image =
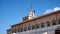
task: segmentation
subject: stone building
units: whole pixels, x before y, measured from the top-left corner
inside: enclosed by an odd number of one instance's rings
[[[60,27],[60,10],[52,12],[53,13],[50,13],[37,17],[33,14],[35,14],[35,11],[31,9],[30,12],[31,13],[27,16],[23,17],[23,21],[19,23],[12,25],[10,29],[7,30],[7,34],[55,34],[55,30],[59,27]]]

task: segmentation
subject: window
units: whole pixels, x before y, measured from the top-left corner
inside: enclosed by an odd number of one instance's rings
[[[56,20],[53,20],[52,23],[52,25],[56,25]]]
[[[29,25],[28,28],[29,31],[31,29]]]
[[[19,29],[18,28],[18,32],[23,32],[23,28]]]
[[[60,24],[60,20],[58,23]]]
[[[12,30],[12,33],[16,33],[17,31],[16,30]]]
[[[24,31],[28,30],[27,29],[27,27],[24,27]]]
[[[23,29],[23,28],[21,28],[20,30],[22,33]]]
[[[12,33],[14,33],[14,30],[12,30]]]
[[[49,21],[46,22],[48,27],[49,25],[50,27],[50,22]]]
[[[39,24],[38,25],[37,23],[36,28],[39,28]]]
[[[44,26],[44,23],[41,23],[41,28],[45,27]]]
[[[20,29],[18,29],[18,32],[20,32]]]
[[[32,25],[32,29],[35,29],[35,27],[36,26]]]
[[[15,33],[17,33],[17,30],[15,30]]]
[[[18,32],[22,32],[23,31],[23,27],[22,26],[18,26]]]

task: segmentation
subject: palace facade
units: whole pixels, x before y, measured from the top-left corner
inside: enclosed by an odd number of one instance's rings
[[[50,13],[37,17],[34,15],[35,11],[34,10],[30,10],[30,14],[27,16],[23,17],[23,21],[19,23],[12,25],[10,29],[7,30],[7,34],[55,34],[55,30],[59,27],[60,27],[60,10]]]

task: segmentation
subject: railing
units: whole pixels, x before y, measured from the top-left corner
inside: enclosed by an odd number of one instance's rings
[[[50,34],[54,34],[55,33],[55,29],[58,27],[60,27],[60,23],[59,25],[55,25],[47,27],[41,28],[30,30],[17,33],[12,33],[15,34],[45,34],[43,33]]]

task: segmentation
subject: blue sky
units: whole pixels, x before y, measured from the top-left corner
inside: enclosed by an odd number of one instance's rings
[[[35,11],[35,13],[38,17],[39,16],[43,15],[46,11],[46,10],[50,9],[54,9],[56,7],[60,7],[60,0],[0,0],[0,34],[6,34],[6,30],[10,28],[10,26],[17,23],[22,22],[22,17],[23,17],[29,14],[30,5],[32,2],[32,7]]]

